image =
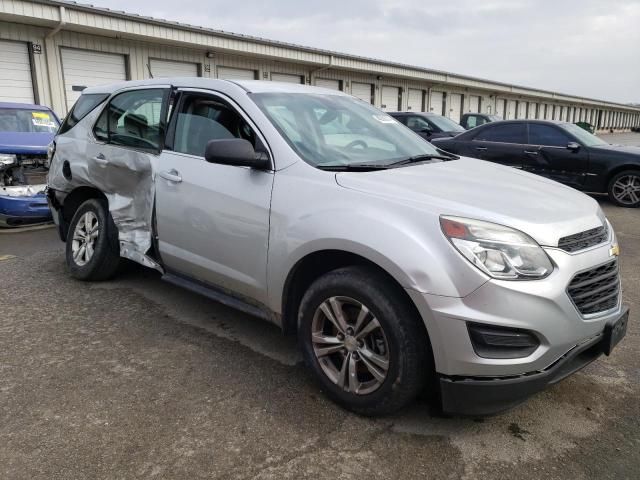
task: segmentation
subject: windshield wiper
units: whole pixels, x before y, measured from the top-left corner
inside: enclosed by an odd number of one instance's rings
[[[398,161],[391,163],[386,166],[397,166],[404,165],[426,161],[433,160],[454,160],[459,157],[453,156],[449,156],[433,154],[423,154],[414,156]]]
[[[372,164],[351,164],[349,165],[315,165],[318,169],[330,171],[363,171],[384,170],[390,167],[388,165]]]

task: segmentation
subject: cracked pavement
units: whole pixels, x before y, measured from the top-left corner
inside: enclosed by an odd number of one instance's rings
[[[133,265],[112,281],[96,284],[73,281],[65,272],[63,248],[53,228],[22,233],[0,233],[0,448],[0,479],[102,478],[341,479],[481,478],[636,479],[640,477],[640,336],[640,211],[617,208],[600,200],[615,228],[622,248],[621,266],[625,301],[632,307],[628,335],[610,357],[603,357],[580,372],[505,414],[483,419],[438,417],[421,400],[398,415],[373,420],[345,412],[325,398],[301,363],[294,339],[283,337],[275,327],[161,281],[156,273]]]

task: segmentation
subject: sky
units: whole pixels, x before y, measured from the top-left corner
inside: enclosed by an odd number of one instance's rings
[[[381,0],[325,0],[321,1],[289,0],[244,0],[240,2],[225,0],[92,0],[92,5],[238,33],[440,70],[553,91],[624,103],[640,103],[640,0]]]

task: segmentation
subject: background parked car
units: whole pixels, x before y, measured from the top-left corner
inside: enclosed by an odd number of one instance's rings
[[[449,118],[437,114],[431,113],[399,112],[391,112],[390,115],[403,124],[421,136],[429,141],[435,138],[452,137],[466,130]]]
[[[583,191],[608,194],[611,200],[619,206],[640,207],[640,147],[611,145],[574,124],[553,121],[529,120],[525,121],[505,121],[481,126],[450,139],[439,139],[434,141],[435,146],[452,153],[494,162],[539,174]]]
[[[463,128],[467,130],[484,124],[503,120],[502,116],[486,114],[478,113],[464,113],[461,119],[460,124]]]
[[[44,192],[48,167],[48,147],[59,127],[59,120],[53,111],[46,107],[38,105],[0,102],[0,227],[12,227],[48,221],[52,218]]]

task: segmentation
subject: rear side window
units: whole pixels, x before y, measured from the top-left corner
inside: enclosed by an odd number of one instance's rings
[[[514,124],[505,124],[490,126],[477,134],[474,139],[476,141],[484,141],[504,143],[526,144],[526,129],[524,123],[516,123]]]
[[[121,93],[113,98],[100,116],[94,127],[94,134],[97,139],[111,144],[138,149],[153,151],[159,151],[161,147],[160,143],[164,133],[165,123],[163,116],[163,107],[168,93],[167,89],[142,89]]]
[[[531,123],[529,126],[529,144],[535,145],[548,146],[566,147],[572,140],[559,129],[548,125]]]
[[[62,134],[70,130],[87,115],[108,98],[109,94],[84,94],[78,99],[68,114],[60,128],[59,133]]]

